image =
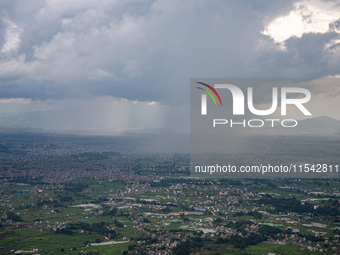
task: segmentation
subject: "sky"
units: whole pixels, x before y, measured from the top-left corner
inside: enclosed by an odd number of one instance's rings
[[[340,77],[340,1],[304,0],[300,1],[288,0],[243,0],[233,1],[211,0],[95,0],[37,0],[33,1],[19,0],[0,0],[0,127],[20,127],[73,133],[104,134],[120,135],[127,132],[148,133],[156,132],[175,133],[189,133],[190,98],[189,93],[190,78],[205,77],[272,78],[299,78]],[[319,102],[330,97],[329,104],[336,105],[339,100],[328,92],[314,87],[314,93]],[[311,107],[314,111],[313,116],[325,115],[325,110],[315,102]],[[328,112],[331,117],[340,119],[338,111]]]

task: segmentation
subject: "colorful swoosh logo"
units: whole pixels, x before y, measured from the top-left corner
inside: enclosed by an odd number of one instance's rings
[[[220,97],[216,90],[211,86],[207,84],[201,82],[197,82],[197,83],[207,87],[208,88],[216,95],[219,100],[219,101],[222,107],[222,102]],[[217,105],[216,101],[214,97],[210,91],[206,89],[199,87],[197,87],[197,88],[202,90],[208,94],[213,100],[215,104],[216,105]]]

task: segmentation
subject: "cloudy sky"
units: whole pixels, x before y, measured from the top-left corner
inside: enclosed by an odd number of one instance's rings
[[[24,127],[63,131],[108,134],[119,134],[127,131],[138,132],[166,131],[185,133],[189,131],[189,86],[191,77],[287,77],[291,78],[336,77],[340,74],[340,0],[305,0],[301,1],[279,0],[272,1],[258,0],[219,1],[215,0],[123,0],[37,0],[33,1],[19,0],[0,0],[0,127]],[[340,119],[336,110],[332,117]],[[321,114],[315,106],[316,116]]]

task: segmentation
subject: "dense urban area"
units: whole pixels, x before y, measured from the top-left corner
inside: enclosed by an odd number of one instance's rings
[[[189,174],[189,154],[149,154],[139,152],[131,139],[127,138],[88,137],[59,135],[17,134],[0,134],[0,254],[165,254],[226,254],[340,254],[340,179],[258,179],[207,179],[191,178]]]

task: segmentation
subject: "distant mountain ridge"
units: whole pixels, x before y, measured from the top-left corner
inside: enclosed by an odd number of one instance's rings
[[[0,120],[0,132],[4,133],[9,132],[23,132],[42,133],[49,132],[77,134],[97,134],[101,135],[108,132],[95,129],[95,125],[89,120],[87,120],[86,116],[82,116],[83,122],[86,123],[82,129],[77,126],[77,120],[73,116],[75,115],[66,115],[62,112],[57,110],[52,110],[48,111],[25,112],[1,117]],[[285,128],[277,123],[274,128],[266,127],[263,129],[251,129],[252,134],[279,135],[290,135],[288,134],[299,135],[313,134],[318,135],[335,135],[340,136],[340,120],[338,120],[328,116],[320,116],[302,120],[297,120],[298,124],[295,128]],[[131,128],[126,130],[123,132],[113,132],[116,130],[112,130],[109,135],[121,135],[124,133],[140,133],[146,134],[151,133],[170,133],[167,130],[157,129],[138,130]]]
[[[298,121],[298,125],[294,130],[300,133],[306,133],[325,134],[334,134],[339,133],[340,135],[340,120],[335,119],[331,117],[325,116],[321,116],[313,118]]]
[[[283,127],[277,122],[274,128],[270,127],[266,127],[263,129],[253,129],[251,134],[274,135],[316,135],[321,136],[328,135],[326,136],[340,135],[340,120],[338,120],[328,116],[320,116],[316,117],[302,120],[297,120],[297,126],[292,128],[288,127]],[[294,122],[285,121],[285,125],[290,126],[294,126]]]

